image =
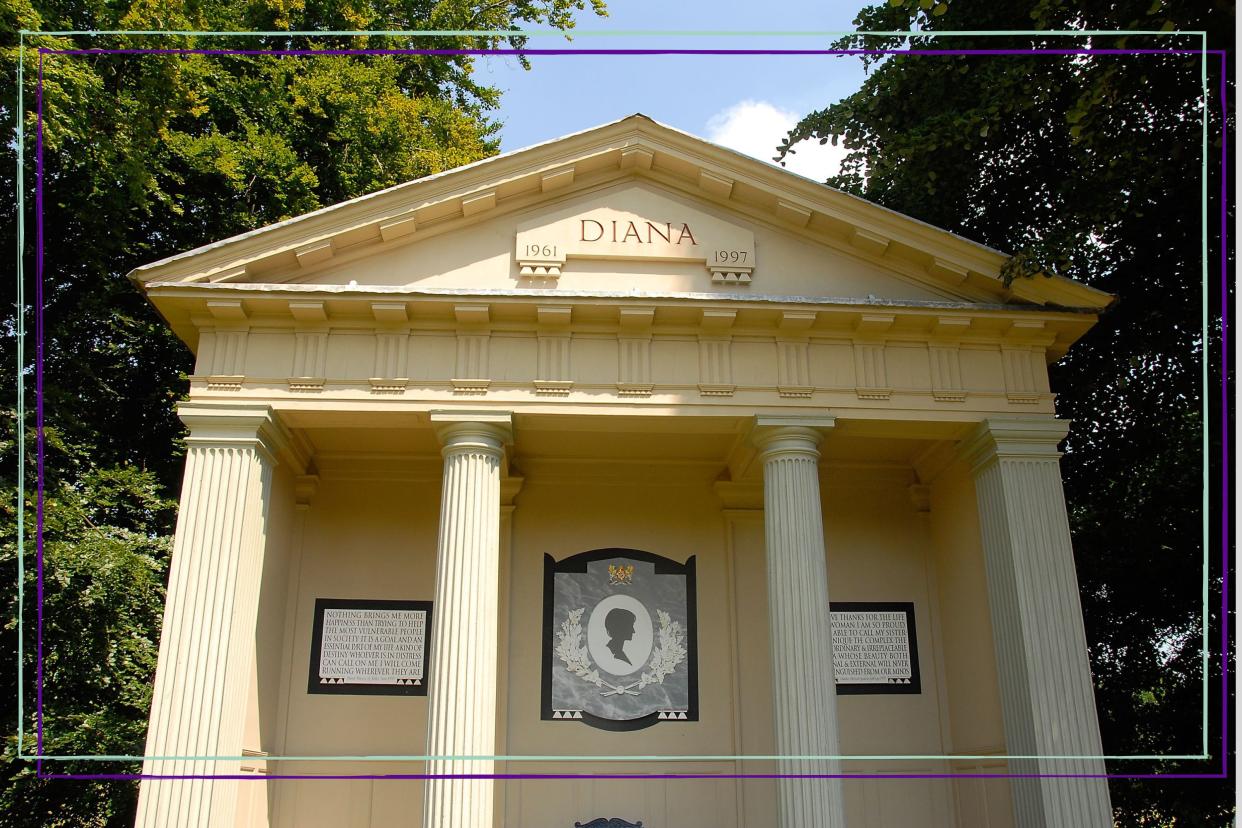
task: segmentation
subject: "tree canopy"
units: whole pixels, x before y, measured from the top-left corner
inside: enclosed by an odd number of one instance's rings
[[[802,139],[842,142],[848,153],[840,173],[827,183],[1015,255],[1005,272],[1012,280],[1056,271],[1115,294],[1119,301],[1051,372],[1059,416],[1073,421],[1063,464],[1105,751],[1112,755],[1199,754],[1203,743],[1203,515],[1204,402],[1219,412],[1220,399],[1204,396],[1204,358],[1209,359],[1211,390],[1220,388],[1219,245],[1218,200],[1209,205],[1207,274],[1212,304],[1207,340],[1203,328],[1203,93],[1218,94],[1220,61],[1209,55],[1207,88],[1203,88],[1204,55],[1166,53],[1115,55],[893,55],[870,58],[868,78],[858,91],[801,119],[778,150],[779,161]],[[1209,48],[1225,48],[1234,27],[1232,3],[1132,0],[1087,4],[1056,0],[893,0],[864,8],[854,22],[859,32],[922,31],[913,37],[848,36],[838,46],[873,49],[1199,49],[1201,41],[1193,36],[954,36],[955,30],[1207,30]],[[1233,810],[1229,786],[1117,782],[1112,789],[1118,824],[1224,826]],[[1109,761],[1110,773],[1171,772],[1210,773],[1220,769],[1220,566],[1210,572],[1212,664],[1207,699],[1212,715],[1207,744],[1214,754],[1208,762]],[[1208,194],[1219,193],[1220,102],[1214,98],[1208,130]],[[1219,529],[1212,528],[1212,561],[1219,562]],[[1220,457],[1219,431],[1212,429],[1210,456]],[[1219,483],[1205,494],[1219,503]],[[1215,461],[1213,480],[1226,469]]]
[[[183,453],[173,404],[185,393],[192,356],[123,275],[137,265],[405,181],[473,162],[498,151],[497,90],[477,81],[471,55],[283,56],[45,54],[42,62],[45,254],[44,401],[47,429],[45,480],[44,751],[51,754],[142,754]],[[489,30],[499,34],[447,36],[28,36],[25,40],[26,204],[33,205],[36,84],[40,49],[484,49],[525,43],[509,30],[534,26],[570,30],[581,13],[605,14],[604,0],[330,0],[121,0],[0,0],[0,126],[7,137],[0,151],[0,193],[7,215],[15,215],[18,30]],[[0,825],[131,825],[137,785],[110,783],[51,784],[35,779],[34,764],[16,759],[16,739],[6,742],[0,796]],[[7,619],[16,617],[16,321],[10,314],[0,328],[0,360],[6,377],[0,435],[0,599]],[[26,754],[34,753],[35,644],[33,384],[27,376],[25,690]],[[132,772],[136,767],[60,761],[43,766],[48,772]],[[6,670],[0,680],[4,720],[16,721],[16,673]],[[0,247],[16,249],[16,226],[6,223]],[[16,652],[16,624],[5,624],[4,649]],[[4,280],[4,306],[16,308],[15,283]],[[33,261],[34,232],[27,232],[27,262]],[[29,283],[25,319],[32,326]]]

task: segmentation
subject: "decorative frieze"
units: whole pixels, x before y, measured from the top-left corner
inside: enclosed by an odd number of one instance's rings
[[[699,337],[700,381],[698,385],[701,394],[705,396],[732,396],[735,390],[732,380],[731,340],[727,337]]]
[[[1020,318],[1012,320],[1000,346],[1006,393],[1009,402],[1017,404],[1037,404],[1045,397],[1046,387],[1041,380],[1046,381],[1045,353],[1047,348],[1056,338],[1047,328],[1044,320],[1033,318]]]
[[[932,338],[928,346],[931,387],[933,398],[940,402],[963,402],[967,396],[962,380],[961,369],[960,346],[962,339],[971,328],[971,320],[967,317],[946,316],[938,318],[931,332]]]
[[[736,310],[703,310],[700,322],[702,328],[712,332],[698,336],[700,374],[698,387],[702,395],[716,397],[732,396],[735,390],[732,373],[732,338],[727,332],[732,326],[736,318]]]
[[[675,394],[690,389],[705,401],[724,400],[744,392],[752,399],[822,399],[825,405],[868,405],[900,398],[903,405],[941,407],[971,402],[970,409],[996,413],[1015,406],[1049,408],[1051,401],[1043,362],[1056,334],[1037,320],[1009,313],[1001,324],[960,311],[915,315],[888,308],[830,309],[792,305],[776,308],[741,302],[704,302],[692,308],[617,305],[611,312],[594,304],[578,305],[572,297],[530,296],[521,305],[482,297],[435,302],[375,294],[363,297],[287,299],[287,315],[265,306],[261,317],[250,318],[242,301],[214,300],[211,316],[200,311],[190,317],[202,334],[194,388],[214,391],[278,385],[283,393],[321,393],[331,384],[338,394],[352,394],[360,386],[378,394],[398,393],[415,386],[465,395],[491,393],[572,396],[603,381],[617,397],[652,397],[660,386]],[[505,352],[491,353],[492,337],[504,336]]]
[[[407,361],[408,357],[409,337],[408,331],[377,331],[375,340],[376,344],[373,375],[369,379],[373,393],[396,393],[404,390],[408,384]]]
[[[451,381],[455,392],[463,394],[484,394],[490,385],[488,374],[488,363],[490,343],[490,335],[486,333],[476,334],[458,333],[457,338],[457,349],[455,375]]]
[[[214,337],[211,366],[207,380],[208,388],[215,390],[239,390],[245,380],[245,363],[248,340],[248,330],[243,328],[230,330],[217,328],[214,333]]]
[[[573,385],[570,372],[570,363],[572,339],[568,331],[562,332],[539,332],[538,337],[538,351],[537,378],[534,382],[537,394],[561,395],[568,394]]]
[[[573,386],[571,375],[571,362],[572,340],[569,328],[572,318],[572,308],[568,306],[541,306],[536,309],[539,323],[536,374],[534,384],[538,395],[567,395]]]
[[[618,344],[619,368],[617,388],[621,396],[649,396],[652,391],[650,349],[651,351],[651,334],[623,332],[619,338]]]
[[[809,378],[809,344],[806,340],[799,341],[777,340],[778,369],[778,391],[781,397],[792,398],[811,398],[813,390]]]
[[[456,335],[456,361],[451,381],[455,394],[484,395],[490,385],[489,360],[490,332],[486,327],[490,321],[490,308],[486,305],[454,305],[455,320],[460,327]]]
[[[863,400],[888,400],[892,393],[887,374],[884,335],[892,326],[895,319],[893,314],[863,314],[855,324],[856,340],[853,345],[855,368],[856,395]]]
[[[892,390],[888,383],[885,356],[885,345],[881,342],[854,342],[854,353],[856,377],[856,393],[859,399],[868,400],[889,400]]]
[[[328,334],[326,328],[317,330],[296,330],[294,336],[294,356],[292,369],[288,382],[291,391],[321,391],[325,383]]]
[[[1030,346],[1001,346],[1001,352],[1006,394],[1009,402],[1019,404],[1037,404],[1042,396],[1037,386],[1033,361],[1033,352]]]
[[[239,390],[245,380],[245,365],[248,340],[248,312],[240,300],[207,300],[205,305],[212,322],[212,345],[207,373],[207,388],[214,390]]]
[[[961,402],[965,400],[966,392],[962,386],[959,345],[954,345],[934,344],[928,347],[933,398],[942,402]]]
[[[816,312],[785,311],[779,325],[782,337],[777,340],[777,383],[779,396],[787,398],[808,398],[812,396],[813,388],[810,378],[809,343],[806,333],[814,323],[817,316]]]

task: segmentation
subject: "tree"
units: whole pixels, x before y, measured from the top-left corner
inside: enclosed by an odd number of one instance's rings
[[[45,231],[45,410],[48,427],[45,478],[45,752],[134,755],[142,753],[183,450],[174,404],[186,391],[191,356],[123,275],[137,265],[412,179],[469,163],[497,152],[497,90],[476,81],[471,56],[359,56],[48,55],[42,56]],[[0,192],[14,215],[18,30],[507,30],[530,25],[571,29],[580,11],[605,14],[604,0],[404,0],[395,3],[372,0],[212,0],[204,1],[0,0],[0,64],[2,68]],[[37,48],[474,49],[524,45],[522,36],[499,35],[412,37],[32,36],[26,38],[26,201],[32,205]],[[38,782],[32,764],[16,759],[16,741],[7,740],[0,783],[0,825],[131,825],[136,785]],[[16,614],[16,402],[13,373],[7,373],[0,434],[1,603],[10,619]],[[35,699],[33,420],[28,415],[25,518],[28,556],[24,687],[28,703]],[[15,370],[15,316],[0,324],[0,360],[6,373]],[[82,762],[45,763],[50,772],[98,773],[136,770]],[[5,721],[15,721],[16,676],[6,670],[0,683]],[[33,752],[33,703],[26,704],[27,753]],[[16,247],[15,226],[7,224],[0,239],[5,250]],[[17,650],[15,624],[1,632],[7,652]],[[4,307],[16,308],[13,283],[4,282]],[[32,262],[34,232],[24,251]]]
[[[848,154],[841,172],[827,183],[1015,255],[1003,275],[1012,280],[1057,271],[1118,295],[1119,301],[1051,372],[1059,416],[1073,421],[1063,466],[1106,754],[1198,754],[1201,746],[1202,668],[1200,644],[1204,355],[1220,353],[1219,307],[1206,343],[1200,321],[1201,277],[1200,56],[1167,54],[1134,56],[895,56],[869,60],[869,77],[857,92],[800,120],[778,150],[778,161],[800,140],[843,141]],[[1231,3],[1134,0],[1089,4],[1052,0],[893,0],[864,8],[854,22],[858,31],[1050,30],[1208,30],[1210,49],[1227,46],[1234,24]],[[1112,791],[1118,824],[1223,826],[1233,810],[1229,786],[1116,782]],[[849,48],[979,49],[1200,47],[1193,37],[884,37],[852,35],[837,44]],[[1216,754],[1210,762],[1110,762],[1109,772],[1213,772],[1221,767],[1218,709],[1209,735]],[[1210,607],[1219,607],[1223,572],[1212,570]],[[1221,665],[1213,660],[1210,704],[1218,707]],[[1219,432],[1212,431],[1213,456],[1220,457]],[[1219,284],[1220,272],[1211,258],[1211,285]],[[1213,644],[1223,620],[1213,611]],[[1219,535],[1213,538],[1214,561],[1219,559]],[[1218,367],[1209,387],[1220,388]],[[1219,176],[1207,188],[1218,192]]]

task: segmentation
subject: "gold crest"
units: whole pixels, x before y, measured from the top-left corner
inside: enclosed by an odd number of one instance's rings
[[[614,565],[610,564],[608,567],[610,585],[632,585],[632,580],[634,569],[634,565]]]

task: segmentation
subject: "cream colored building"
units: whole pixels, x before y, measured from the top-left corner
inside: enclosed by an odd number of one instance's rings
[[[198,359],[181,407],[189,444],[147,748],[145,774],[219,776],[142,782],[138,826],[392,826],[565,828],[607,817],[652,828],[716,827],[1102,828],[1112,824],[1106,781],[1063,775],[1103,773],[1101,750],[1056,447],[1068,428],[1055,417],[1046,368],[1090,328],[1112,297],[1060,277],[1001,282],[1004,254],[637,116],[390,189],[144,266],[130,274]],[[547,642],[545,567],[589,550],[631,549],[694,566],[691,651],[675,668],[698,670],[693,713],[635,730],[611,730],[542,714]],[[320,601],[431,601],[423,695],[315,691]],[[909,604],[915,692],[836,693],[828,602]],[[691,774],[697,779],[374,779],[341,777],[447,774]],[[777,781],[738,775],[846,773],[847,777]],[[883,781],[848,779],[848,774],[961,775]],[[421,761],[403,756],[562,757]],[[1062,774],[1060,778],[988,778],[1005,774]]]

